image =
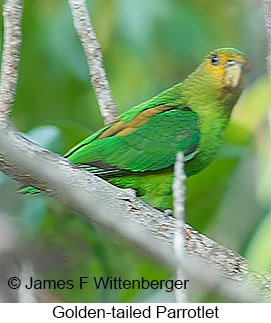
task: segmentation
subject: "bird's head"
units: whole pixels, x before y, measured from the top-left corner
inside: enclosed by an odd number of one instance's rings
[[[200,103],[201,106],[208,106],[213,103],[215,103],[223,106],[225,111],[231,111],[240,95],[245,83],[246,76],[249,70],[249,62],[247,57],[241,51],[231,48],[222,48],[213,51],[205,57],[202,63],[198,67],[184,82],[183,91],[187,91],[187,95],[190,99],[190,105],[196,106]]]
[[[249,71],[249,62],[247,57],[241,51],[231,48],[222,48],[213,51],[208,55],[206,57],[203,63],[202,68],[214,79],[217,86],[222,88],[227,91],[234,91],[239,88],[242,88],[244,84],[247,72]]]

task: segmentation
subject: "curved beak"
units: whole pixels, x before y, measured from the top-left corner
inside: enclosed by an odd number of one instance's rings
[[[232,60],[230,60],[226,63],[225,70],[225,80],[228,86],[229,86],[232,88],[236,88],[238,85],[240,81],[244,68],[244,64],[240,62]]]

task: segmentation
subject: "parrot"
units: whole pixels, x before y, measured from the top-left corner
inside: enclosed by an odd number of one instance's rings
[[[231,113],[243,89],[250,64],[246,54],[236,49],[228,47],[214,50],[207,55],[196,69],[186,78],[181,82],[127,111],[95,133],[91,135],[70,149],[64,156],[69,161],[86,170],[121,188],[128,188],[136,190],[136,195],[146,203],[160,210],[172,209],[172,185],[174,173],[174,165],[178,151],[183,153],[184,170],[187,177],[197,174],[209,165],[215,157],[223,141],[224,132],[230,119]],[[39,192],[36,188],[25,187],[20,192],[33,194]]]

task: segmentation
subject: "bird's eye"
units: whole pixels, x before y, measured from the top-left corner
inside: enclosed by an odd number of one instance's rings
[[[210,61],[213,66],[218,66],[220,62],[220,59],[219,55],[215,54],[214,54],[210,57]]]

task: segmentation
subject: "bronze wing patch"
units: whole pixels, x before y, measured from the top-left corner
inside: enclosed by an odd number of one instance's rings
[[[115,135],[120,137],[128,135],[132,133],[140,127],[148,122],[149,119],[155,115],[168,110],[176,109],[179,107],[170,106],[162,104],[151,108],[146,109],[141,112],[134,117],[134,118],[127,122],[123,121],[119,118],[115,120],[111,127],[108,128],[103,131],[96,139],[101,139],[113,136]]]

